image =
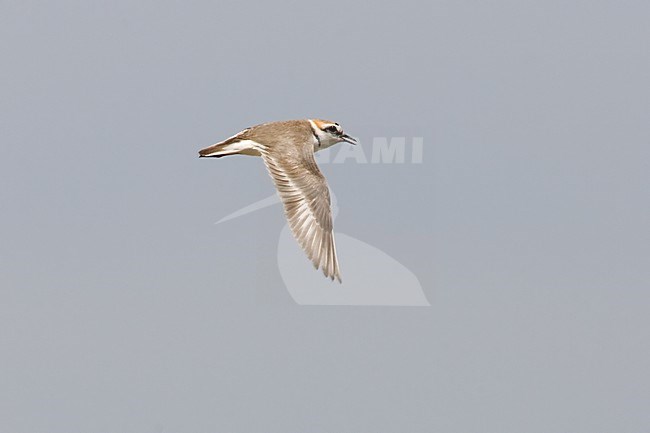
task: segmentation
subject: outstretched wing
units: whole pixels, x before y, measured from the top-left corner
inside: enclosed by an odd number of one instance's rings
[[[313,150],[310,145],[299,151],[277,154],[267,147],[260,149],[261,155],[278,191],[284,206],[285,214],[293,234],[317,270],[321,268],[326,277],[341,281],[334,240],[330,202],[330,195],[326,180],[319,169],[314,158]]]

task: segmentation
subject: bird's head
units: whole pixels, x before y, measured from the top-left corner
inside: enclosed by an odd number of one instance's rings
[[[321,147],[326,148],[340,142],[347,142],[354,145],[358,144],[358,141],[344,132],[338,123],[320,119],[309,119],[314,133],[318,140]]]

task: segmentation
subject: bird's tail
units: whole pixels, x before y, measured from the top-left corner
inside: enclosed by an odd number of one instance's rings
[[[217,158],[230,155],[241,154],[259,156],[260,154],[254,147],[254,142],[250,140],[241,140],[234,137],[215,144],[199,151],[199,157],[215,157]]]

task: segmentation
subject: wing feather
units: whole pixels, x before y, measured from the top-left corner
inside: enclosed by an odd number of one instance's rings
[[[321,269],[325,276],[333,280],[341,281],[334,240],[332,221],[330,195],[326,180],[318,168],[313,155],[313,150],[302,149],[298,152],[277,154],[270,147],[265,147],[260,150],[261,155],[277,189],[284,206],[285,213],[290,229],[307,256],[312,262],[316,269]]]

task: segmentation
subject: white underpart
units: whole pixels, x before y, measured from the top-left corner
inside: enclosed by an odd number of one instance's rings
[[[207,156],[212,156],[225,155],[240,152],[247,150],[259,150],[261,146],[260,144],[252,140],[243,140],[228,144],[209,154],[204,155]]]

